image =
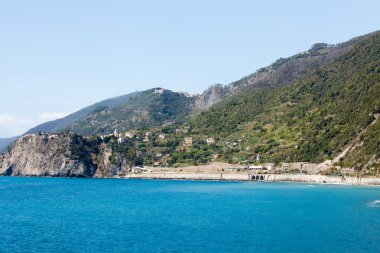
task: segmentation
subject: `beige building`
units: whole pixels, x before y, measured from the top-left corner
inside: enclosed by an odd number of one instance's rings
[[[193,143],[193,138],[191,137],[187,137],[184,139],[183,146],[187,147],[191,147]]]
[[[313,173],[317,173],[319,170],[317,166],[319,164],[315,164],[306,162],[296,162],[292,163],[282,163],[280,170],[284,171],[288,171],[297,170],[301,172]]]

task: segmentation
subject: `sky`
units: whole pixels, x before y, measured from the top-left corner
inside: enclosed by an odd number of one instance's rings
[[[292,1],[196,0],[180,1],[170,0],[109,0],[105,1],[87,0],[44,1],[36,0],[0,0],[0,138],[18,135],[37,124],[61,117],[91,104],[107,98],[156,87],[162,87],[176,91],[201,92],[211,85],[218,83],[227,84],[245,76],[281,57],[287,57],[308,49],[316,42],[338,43],[380,29],[380,0],[351,1],[347,0]]]

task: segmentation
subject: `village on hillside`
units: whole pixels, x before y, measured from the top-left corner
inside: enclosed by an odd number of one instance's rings
[[[223,162],[215,151],[218,150],[216,138],[210,137],[205,137],[201,140],[195,141],[193,137],[185,135],[189,130],[185,128],[181,129],[176,129],[174,133],[180,133],[185,136],[181,139],[173,139],[173,134],[168,134],[160,131],[150,130],[117,131],[116,128],[111,134],[88,136],[84,138],[90,142],[97,138],[111,147],[108,150],[110,159],[113,152],[123,152],[125,147],[133,147],[135,155],[142,158],[135,161],[139,161],[130,165],[129,171],[133,173],[156,172],[195,172],[202,173],[206,172],[241,173],[268,174],[304,174],[315,175],[319,174],[330,175],[354,175],[356,171],[352,168],[342,168],[333,164],[333,161],[329,160],[322,163],[296,162],[284,162],[277,164],[272,162],[268,162],[259,154],[254,154],[248,159],[240,161],[236,163],[229,163]],[[49,133],[41,132],[36,134],[28,134],[19,138],[16,142],[32,142],[37,136],[46,140],[46,141],[59,139],[61,135]],[[197,154],[192,154],[194,147],[203,150],[202,157]],[[239,142],[228,143],[231,148],[235,148]],[[200,162],[194,163],[193,157],[200,159]],[[72,131],[68,135],[75,135]],[[183,155],[179,159],[179,154]],[[177,156],[177,160],[172,159]]]

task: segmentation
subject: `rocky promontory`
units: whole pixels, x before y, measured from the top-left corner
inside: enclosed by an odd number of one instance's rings
[[[111,177],[122,172],[123,168],[127,168],[127,162],[120,155],[116,154],[99,140],[95,139],[90,140],[86,139],[81,136],[70,133],[65,133],[57,135],[51,134],[43,134],[31,134],[20,137],[7,153],[0,155],[0,175],[15,176],[41,176],[64,177]],[[110,157],[114,158],[111,164]]]

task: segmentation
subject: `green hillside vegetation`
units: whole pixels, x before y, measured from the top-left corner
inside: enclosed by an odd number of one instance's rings
[[[144,120],[139,119],[146,128],[136,129],[137,137],[119,144],[113,136],[105,141],[114,151],[128,157],[132,165],[150,165],[158,161],[165,165],[178,166],[203,164],[213,161],[224,161],[232,163],[253,163],[257,154],[261,156],[261,162],[294,162],[298,161],[318,163],[335,157],[348,145],[358,137],[361,143],[336,165],[354,167],[360,171],[364,167],[375,171],[379,168],[380,142],[379,122],[375,122],[375,117],[380,111],[380,33],[375,33],[356,42],[353,48],[322,68],[318,68],[311,74],[288,85],[280,87],[272,87],[236,94],[227,98],[210,109],[180,125],[181,120],[187,119],[188,109],[187,105],[192,103],[191,98],[183,99],[177,94],[168,93],[164,96],[158,96],[151,91],[144,95],[144,100],[130,101],[128,108],[135,112],[140,107],[150,116]],[[155,122],[165,122],[172,116],[179,121],[162,127],[149,125],[149,120],[154,117]],[[132,118],[130,114],[116,114],[122,111],[118,107],[113,118],[124,117]],[[184,147],[183,142],[185,137],[193,137],[192,145]],[[142,141],[147,130],[152,132],[149,141]],[[216,139],[216,145],[208,145],[206,140],[211,137]],[[178,106],[177,98],[184,102],[183,106]],[[165,139],[158,138],[159,133],[165,133]],[[318,50],[323,50],[327,45],[318,45]],[[95,116],[100,121],[103,110]],[[138,124],[126,126],[137,128]]]
[[[357,170],[367,169],[366,173],[379,176],[380,174],[380,161],[379,157],[380,151],[380,122],[378,119],[374,124],[369,126],[367,130],[359,139],[358,145],[356,148],[349,152],[347,156],[339,162],[339,165],[346,166],[352,166]]]
[[[265,161],[279,162],[292,161],[299,161],[320,162],[334,157],[353,139],[374,120],[374,115],[380,107],[380,33],[376,33],[357,42],[354,48],[340,57],[330,64],[316,71],[311,75],[284,87],[264,89],[250,93],[240,93],[218,104],[208,111],[203,113],[188,124],[191,129],[190,135],[198,135],[211,136],[217,138],[222,151],[219,155],[221,159],[232,161],[246,160],[257,154],[261,154]],[[347,159],[346,164],[352,166],[358,161],[368,161],[368,154],[376,154],[378,161],[380,152],[375,153],[379,146],[380,135],[376,123],[364,137],[367,141],[360,150],[355,153],[357,158]]]
[[[128,100],[128,102],[112,108],[106,107],[100,108],[89,115],[75,122],[65,129],[82,135],[103,134],[112,132],[116,129],[119,131],[131,129],[148,128],[158,127],[163,125],[178,124],[185,122],[189,117],[193,107],[195,97],[188,97],[183,94],[166,90],[161,94],[153,92],[157,89],[152,89],[140,93]]]
[[[75,122],[84,118],[90,114],[105,108],[113,108],[126,103],[132,98],[139,94],[139,92],[134,92],[129,94],[108,99],[99,102],[84,108],[73,113],[63,118],[43,123],[27,131],[26,134],[31,134],[41,132],[62,132],[66,128]]]
[[[180,93],[166,91],[162,94],[161,99],[156,99],[160,96],[152,97],[154,89],[142,92],[136,92],[125,95],[104,100],[77,111],[63,118],[47,122],[39,125],[27,131],[26,134],[31,134],[41,132],[51,132],[58,133],[68,129],[72,130],[84,135],[95,134],[102,134],[115,128],[119,129],[157,126],[163,123],[171,122],[180,123],[187,119],[189,115],[206,110],[215,103],[239,91],[247,89],[254,90],[269,87],[278,87],[288,84],[309,74],[318,68],[327,64],[343,53],[350,49],[360,37],[335,45],[329,45],[325,43],[318,43],[312,46],[310,50],[287,58],[281,58],[273,64],[259,70],[254,73],[228,85],[222,85],[211,87],[200,96],[189,98]]]

